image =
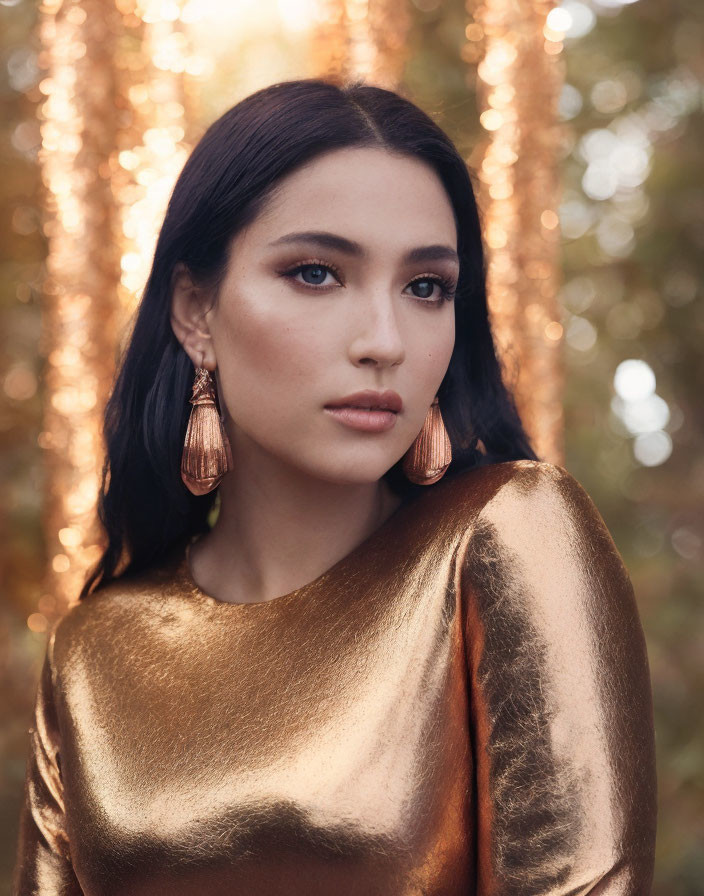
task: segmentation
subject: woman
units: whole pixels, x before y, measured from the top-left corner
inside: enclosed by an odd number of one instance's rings
[[[655,814],[654,738],[647,656],[630,580],[591,498],[565,469],[536,460],[500,375],[488,323],[479,223],[467,168],[446,135],[417,107],[392,92],[361,84],[341,87],[314,79],[275,84],[245,99],[214,123],[195,149],[176,184],[158,241],[151,273],[106,414],[107,459],[100,509],[108,546],[77,602],[52,631],[37,695],[14,892],[74,894],[646,894],[652,873]]]

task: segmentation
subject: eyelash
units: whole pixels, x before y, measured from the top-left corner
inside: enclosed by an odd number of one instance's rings
[[[421,275],[410,281],[408,285],[418,282],[429,282],[437,284],[440,288],[440,297],[434,300],[426,299],[415,296],[413,297],[420,303],[432,306],[438,306],[445,302],[454,299],[457,284],[454,280],[436,274],[432,275]],[[292,279],[305,268],[312,267],[318,267],[330,272],[340,281],[339,269],[331,263],[325,263],[316,259],[312,259],[307,261],[298,263],[296,266],[280,272],[282,276]],[[330,287],[296,281],[312,290],[325,290]]]

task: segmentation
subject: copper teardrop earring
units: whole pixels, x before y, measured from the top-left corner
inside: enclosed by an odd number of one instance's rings
[[[425,419],[422,429],[404,456],[402,463],[402,469],[410,481],[422,485],[429,485],[438,481],[445,473],[452,459],[451,443],[445,427],[439,405],[439,398],[435,396]]]
[[[187,488],[195,495],[203,495],[213,490],[218,485],[222,478],[233,466],[231,449],[222,419],[216,407],[215,385],[209,371],[199,365],[195,371],[195,375],[190,402],[192,406],[185,437],[181,463],[181,477]]]

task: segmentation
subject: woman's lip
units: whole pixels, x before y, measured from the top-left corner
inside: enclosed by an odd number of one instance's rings
[[[373,432],[382,432],[390,429],[395,425],[397,414],[392,411],[379,409],[367,410],[357,407],[348,406],[344,407],[325,407],[324,410],[345,426],[362,431]]]
[[[325,407],[344,407],[375,408],[398,412],[403,411],[403,404],[400,394],[390,389],[379,391],[367,389],[346,395],[328,403]]]

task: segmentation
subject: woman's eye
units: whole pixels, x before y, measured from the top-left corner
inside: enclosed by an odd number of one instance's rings
[[[429,279],[415,280],[411,285],[414,288],[420,290],[419,298],[427,299],[432,297],[437,281]]]
[[[416,293],[416,297],[426,301],[430,304],[438,304],[442,302],[453,298],[455,289],[455,284],[441,277],[422,277],[411,282],[410,286],[420,291],[420,294]],[[434,290],[438,286],[438,291],[433,301]]]
[[[319,265],[303,265],[300,272],[305,282],[309,282],[315,285],[323,285],[326,277],[329,271],[325,266]]]
[[[312,260],[298,264],[288,270],[279,272],[285,277],[313,289],[325,289],[336,284],[340,286],[344,285],[338,272],[332,265]],[[454,296],[456,284],[441,276],[423,276],[415,279],[408,285],[414,289],[414,297],[423,303],[430,305],[438,305],[447,300],[451,300]]]
[[[333,269],[327,265],[312,262],[300,264],[284,273],[284,276],[314,287],[323,287],[331,285],[336,281],[335,273]],[[329,273],[332,277],[332,280],[328,281],[326,279]],[[298,279],[298,274],[302,276],[302,280]]]

